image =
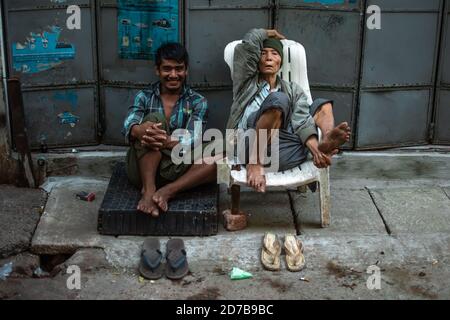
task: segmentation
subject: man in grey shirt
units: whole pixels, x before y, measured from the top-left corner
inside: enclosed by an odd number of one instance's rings
[[[283,62],[283,46],[281,40],[286,38],[276,30],[254,29],[245,34],[243,43],[236,46],[235,50],[233,74],[233,96],[234,100],[227,126],[228,129],[256,129],[256,143],[251,142],[249,147],[250,159],[257,159],[256,163],[246,161],[247,167],[247,181],[249,186],[260,192],[265,192],[266,186],[265,171],[258,147],[263,133],[270,144],[274,130],[278,130],[279,136],[279,170],[284,171],[299,166],[306,160],[307,153],[311,152],[315,165],[319,168],[325,168],[331,165],[331,157],[338,153],[339,147],[350,140],[351,130],[347,122],[335,127],[333,112],[333,102],[329,100],[318,99],[310,106],[307,101],[307,97],[301,87],[297,84],[284,81],[277,75]],[[319,144],[317,126],[321,129],[324,135],[323,141]]]

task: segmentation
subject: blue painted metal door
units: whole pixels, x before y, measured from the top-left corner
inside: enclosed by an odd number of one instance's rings
[[[449,123],[450,119],[450,54],[449,0],[223,0],[40,0],[4,0],[3,4],[6,23],[9,75],[20,77],[23,84],[27,127],[32,147],[37,148],[44,144],[50,147],[76,146],[100,144],[123,145],[122,123],[136,93],[157,79],[154,69],[153,54],[162,41],[175,40],[183,42],[190,52],[191,60],[189,83],[208,98],[210,107],[209,127],[224,130],[232,100],[230,73],[223,59],[223,50],[227,43],[241,38],[251,27],[277,28],[288,37],[302,43],[307,50],[309,76],[314,97],[332,98],[335,102],[336,121],[349,121],[355,134],[347,149],[372,149],[433,143],[450,143]],[[367,7],[376,4],[382,9],[381,30],[370,30],[366,27]],[[81,14],[81,29],[69,29],[67,8],[73,5],[79,6]]]
[[[93,0],[53,1],[49,0],[35,1],[19,0],[8,0],[3,2],[3,10],[6,20],[6,35],[8,46],[9,76],[20,78],[23,88],[24,106],[26,117],[26,124],[31,147],[37,149],[44,145],[51,147],[93,145],[98,143],[97,132],[97,119],[98,115],[97,100],[96,32],[95,27],[95,5]],[[66,12],[69,5],[75,5],[80,9],[81,29],[72,29],[67,20],[72,16]]]

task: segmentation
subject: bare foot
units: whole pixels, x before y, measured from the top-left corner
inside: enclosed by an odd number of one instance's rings
[[[247,182],[248,186],[253,188],[258,192],[265,193],[266,189],[266,181],[264,173],[264,168],[260,165],[251,164],[247,165]]]
[[[166,186],[157,191],[153,196],[153,200],[163,212],[167,212],[169,208],[169,201],[175,196],[175,192],[174,192],[170,189],[171,188]]]
[[[144,192],[142,198],[139,203],[137,209],[138,210],[142,212],[150,215],[154,217],[155,218],[159,217],[159,210],[157,206],[153,200],[154,192]]]
[[[335,154],[339,147],[346,143],[350,141],[351,132],[351,128],[349,127],[348,123],[344,122],[334,129],[327,134],[324,138],[323,142],[320,143],[319,148],[320,151],[328,155]]]

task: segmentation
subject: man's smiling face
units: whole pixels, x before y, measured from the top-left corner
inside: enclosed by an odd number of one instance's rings
[[[188,70],[184,62],[178,62],[174,60],[170,60],[162,59],[161,66],[157,67],[156,72],[160,80],[162,88],[163,88],[170,92],[174,92],[179,91],[182,87],[186,79],[188,72]]]

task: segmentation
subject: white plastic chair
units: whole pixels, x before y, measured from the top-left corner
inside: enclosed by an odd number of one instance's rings
[[[321,215],[321,224],[323,228],[330,226],[330,194],[329,169],[318,169],[310,159],[301,165],[301,170],[297,168],[282,172],[266,174],[266,186],[267,190],[274,189],[290,189],[295,188],[299,189],[311,183],[318,182],[319,186]],[[284,47],[284,59],[282,67],[280,71],[280,75],[283,80],[297,83],[302,87],[308,98],[308,101],[311,105],[313,101],[311,94],[307,73],[307,68],[306,53],[304,47],[300,44],[294,41],[288,40],[282,40]],[[226,164],[219,166],[219,180],[227,184],[231,190],[232,198],[232,204],[231,213],[234,215],[240,215],[240,186],[247,186],[247,173],[244,167],[239,170],[234,170],[234,165],[232,160],[227,159]],[[234,48],[243,41],[234,41],[227,45],[225,49],[225,60],[233,74]],[[319,129],[319,139],[321,139],[321,133]]]

